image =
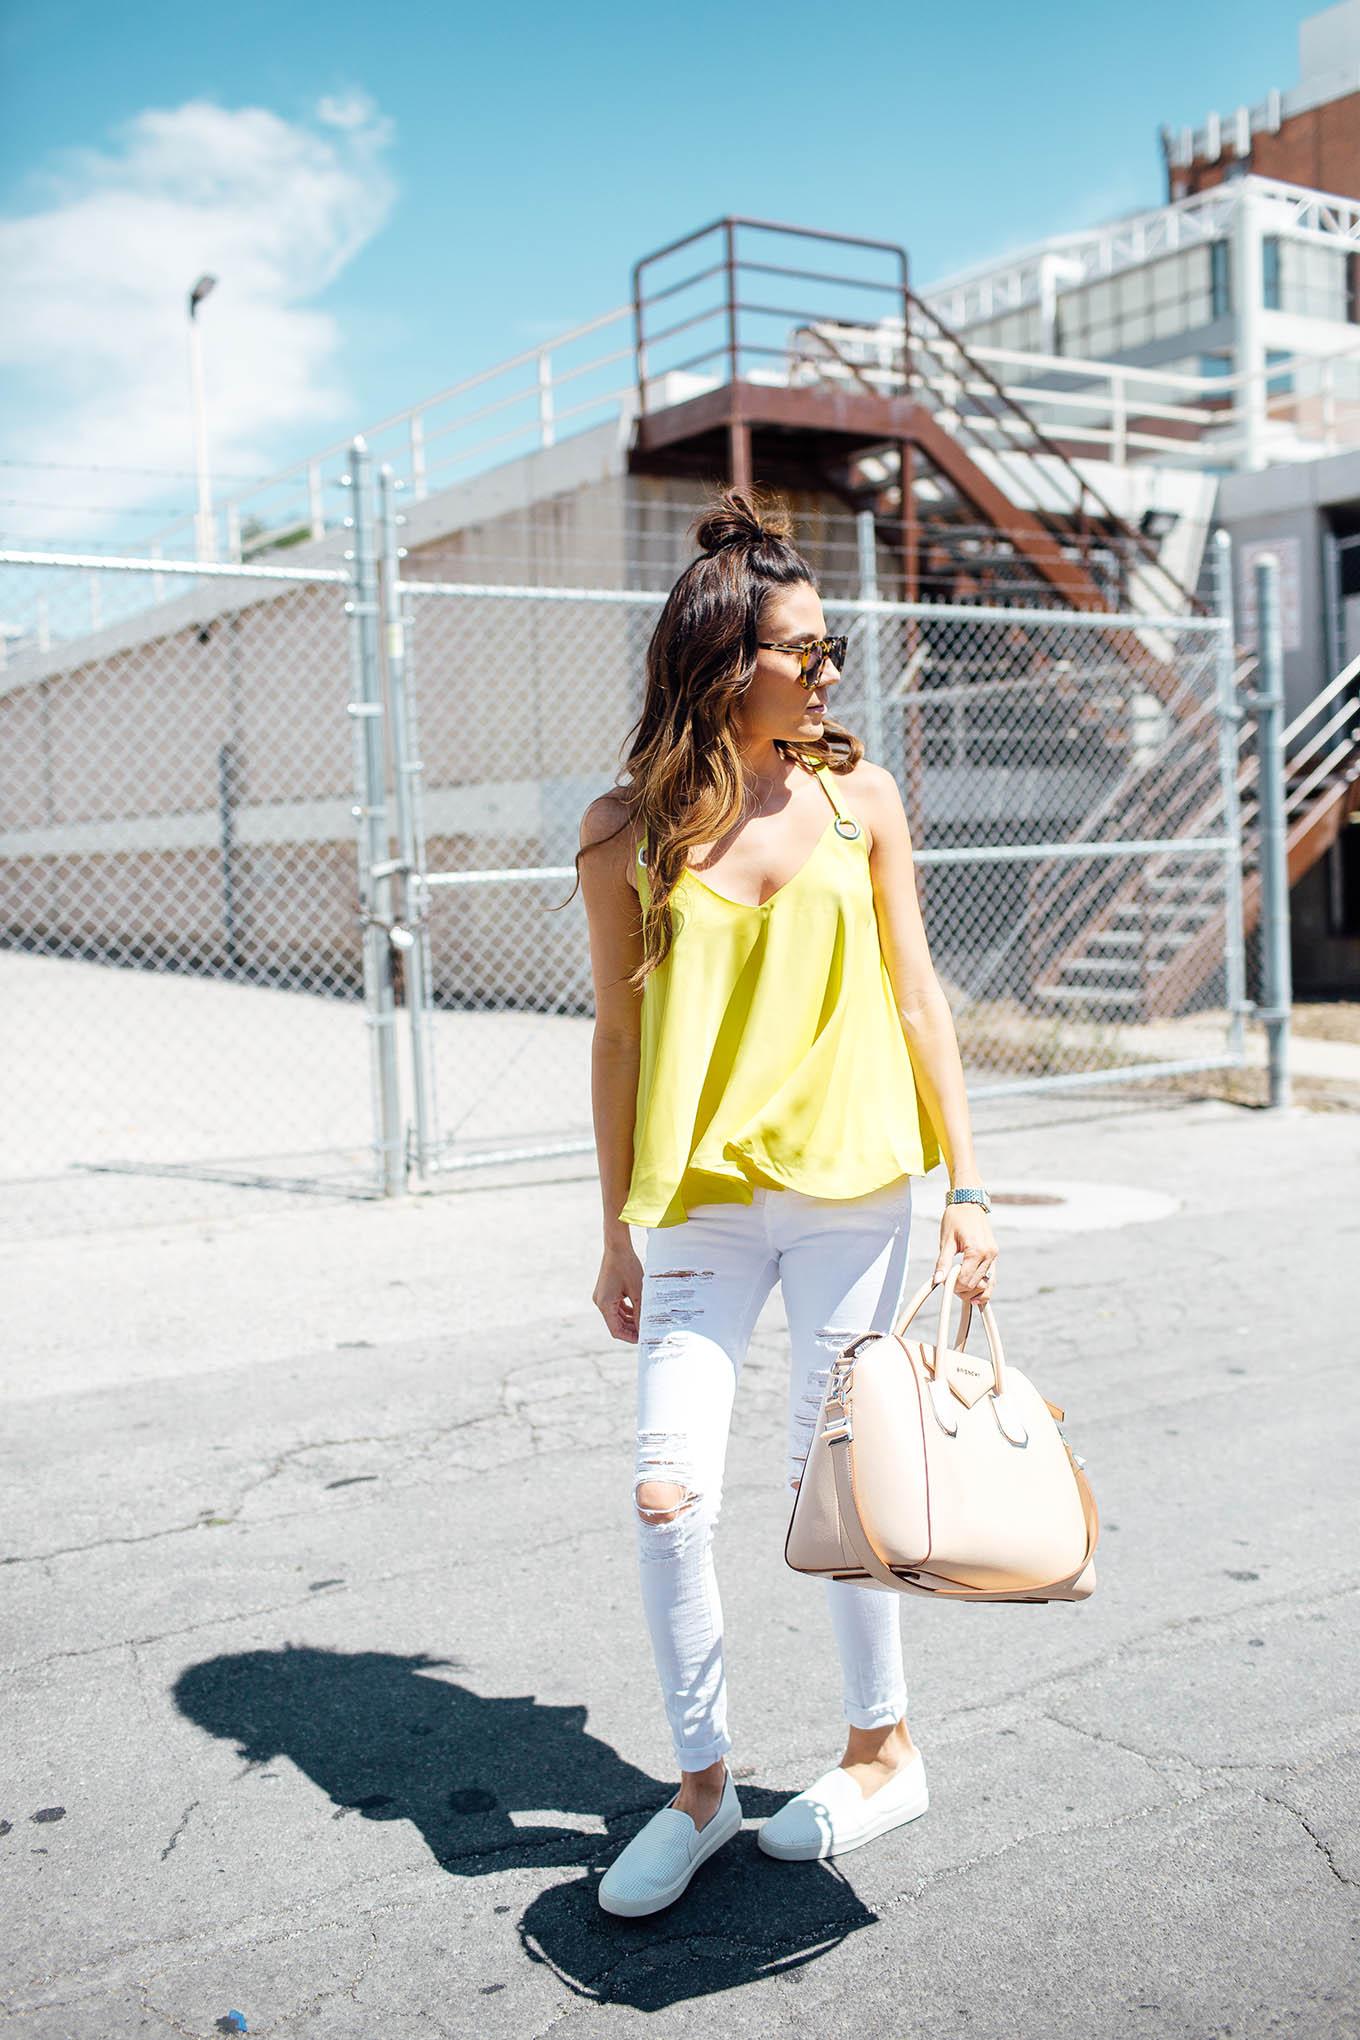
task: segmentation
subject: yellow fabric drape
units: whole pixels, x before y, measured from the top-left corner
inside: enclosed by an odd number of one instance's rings
[[[755,1185],[794,1188],[818,1197],[844,1199],[863,1195],[906,1174],[925,1174],[939,1159],[938,1140],[919,1094],[880,945],[864,834],[838,803],[829,768],[816,768],[835,812],[805,865],[760,907],[733,902],[686,869],[671,896],[676,936],[669,954],[644,985],[633,1170],[622,1219],[644,1227],[681,1224],[696,1203],[751,1202]],[[647,874],[639,859],[639,889],[646,901]]]

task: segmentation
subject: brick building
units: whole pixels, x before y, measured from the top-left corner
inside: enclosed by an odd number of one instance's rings
[[[1247,173],[1360,200],[1360,0],[1342,2],[1300,23],[1300,81],[1289,89],[1272,89],[1259,104],[1209,114],[1201,129],[1161,130],[1169,200],[1179,200]]]

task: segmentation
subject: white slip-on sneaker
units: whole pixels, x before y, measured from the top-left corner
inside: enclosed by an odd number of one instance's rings
[[[742,1813],[732,1776],[728,1771],[718,1809],[702,1829],[696,1829],[692,1817],[669,1804],[651,1818],[611,1864],[597,1890],[602,1909],[622,1917],[640,1917],[663,1909],[682,1896],[697,1868],[740,1830]]]
[[[853,1778],[844,1769],[834,1768],[789,1801],[759,1829],[757,1839],[760,1850],[784,1861],[818,1860],[844,1854],[925,1813],[929,1800],[922,1756],[917,1750],[910,1761],[884,1785],[866,1798]]]

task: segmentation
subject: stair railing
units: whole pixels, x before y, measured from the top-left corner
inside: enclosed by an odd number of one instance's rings
[[[1171,608],[1206,614],[1211,606],[1182,585],[1162,562],[1155,543],[1134,526],[1129,525],[1030,414],[927,303],[908,290],[907,295],[915,321],[912,336],[917,373],[923,356],[940,361],[941,343],[961,361],[981,388],[970,390],[965,379],[959,390],[998,407],[981,415],[1025,434],[1030,444],[1009,446],[1005,451],[1051,460],[1076,492],[1074,511],[1081,534],[1087,532],[1088,505],[1093,506],[1112,539],[1158,577],[1167,589]],[[1001,459],[1004,451],[974,426],[970,427],[973,444]],[[921,329],[926,321],[939,339]],[[957,411],[961,423],[967,414]]]
[[[1356,657],[1288,724],[1285,733],[1285,809],[1288,826],[1306,823],[1309,811],[1328,787],[1360,780],[1360,704],[1355,691],[1360,679],[1360,657]],[[1254,897],[1259,859],[1259,807],[1254,717],[1247,715],[1239,726],[1236,784],[1240,807],[1243,869],[1251,901]],[[1222,887],[1217,873],[1188,873],[1176,899],[1180,925],[1192,938],[1203,930],[1194,920],[1204,906],[1217,903]],[[1149,997],[1156,1005],[1158,985],[1180,971],[1202,969],[1204,960],[1179,956],[1174,951],[1149,967],[1145,981]],[[1043,973],[1045,981],[1053,982],[1066,964],[1078,963],[1096,927],[1094,916],[1054,956]],[[1179,827],[1191,836],[1211,824],[1217,807],[1208,799],[1197,815],[1181,816]],[[1135,898],[1148,874],[1173,870],[1173,860],[1157,859],[1122,888],[1124,898]],[[1237,688],[1251,672],[1256,661],[1248,657],[1234,674]],[[1046,913],[1050,902],[1035,901],[1030,906]],[[1161,946],[1165,948],[1174,928],[1162,931]]]
[[[1283,734],[1286,778],[1286,812],[1291,818],[1301,812],[1312,795],[1337,775],[1355,776],[1347,769],[1360,763],[1360,702],[1353,691],[1360,676],[1360,655],[1331,681],[1286,728]],[[1340,698],[1340,704],[1311,737],[1300,745],[1297,740],[1321,711]]]

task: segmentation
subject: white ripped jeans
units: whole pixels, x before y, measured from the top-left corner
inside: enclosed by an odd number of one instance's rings
[[[678,1491],[673,1506],[637,1512],[642,1595],[680,1770],[702,1771],[729,1750],[721,1606],[711,1553],[735,1390],[755,1322],[776,1280],[782,1284],[792,1359],[788,1408],[789,1489],[798,1487],[832,1359],[847,1340],[869,1329],[890,1330],[905,1284],[912,1179],[903,1177],[858,1199],[834,1200],[757,1187],[751,1202],[696,1205],[682,1225],[648,1231],[639,1329],[636,1488],[659,1483]],[[906,1710],[898,1596],[854,1583],[827,1581],[825,1591],[843,1673],[845,1718],[867,1729],[895,1723]]]

